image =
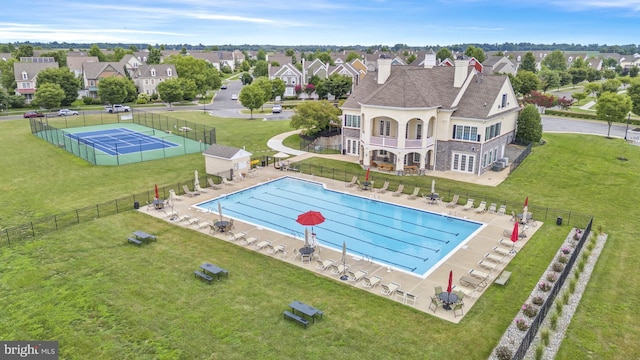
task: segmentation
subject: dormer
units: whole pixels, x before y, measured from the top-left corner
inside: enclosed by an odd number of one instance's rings
[[[166,70],[166,74],[168,77],[172,77],[172,70],[171,68],[167,68]]]
[[[150,69],[150,74],[153,78],[154,77],[156,76],[156,72],[155,68],[151,68],[153,69]]]
[[[22,78],[22,80],[28,80],[28,73],[25,71],[24,70],[21,74]]]

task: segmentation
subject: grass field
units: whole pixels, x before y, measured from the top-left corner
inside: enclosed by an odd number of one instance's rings
[[[284,358],[397,359],[486,359],[555,253],[569,229],[547,222],[507,268],[514,273],[508,287],[490,287],[458,326],[450,324],[416,310],[223,241],[130,211],[76,226],[25,243],[0,246],[0,294],[4,311],[0,312],[0,339],[60,340],[61,359],[279,359]],[[610,233],[608,241],[557,358],[634,359],[640,352],[636,340],[640,329],[633,305],[640,291],[636,260],[640,235],[637,180],[640,169],[640,147],[629,146],[622,141],[592,136],[548,134],[547,145],[535,149],[530,157],[504,183],[495,188],[439,180],[437,185],[518,201],[529,195],[530,203],[595,215],[595,227]],[[0,181],[5,191],[0,212],[3,227],[23,223],[31,219],[94,204],[153,188],[153,184],[168,184],[190,178],[194,169],[205,171],[201,154],[116,167],[95,167],[31,135],[26,121],[0,121],[0,147],[2,151]],[[220,143],[268,153],[265,141],[274,134],[290,130],[288,123],[235,119],[215,119],[198,112],[175,112],[171,115],[217,127]],[[324,310],[325,317],[305,330],[294,323],[282,320],[282,312],[293,298],[308,302]],[[230,270],[229,278],[210,285],[193,278],[193,272],[202,261],[217,263]],[[158,242],[139,248],[125,243],[126,235],[139,228],[158,235]],[[349,168],[354,165],[315,159],[311,161],[324,165]],[[623,155],[628,161],[616,160]]]

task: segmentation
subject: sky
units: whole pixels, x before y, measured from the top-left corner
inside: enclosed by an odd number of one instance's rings
[[[106,43],[218,45],[360,45],[364,46],[406,44],[410,46],[442,46],[466,43],[483,43],[528,42],[538,44],[568,43],[573,44],[627,45],[640,43],[640,0],[521,0],[517,1],[473,0],[303,0],[299,1],[275,0],[138,0],[120,1],[95,0],[3,0],[0,9],[0,43],[33,42]]]

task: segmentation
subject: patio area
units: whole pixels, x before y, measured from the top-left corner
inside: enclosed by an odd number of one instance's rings
[[[472,308],[485,289],[491,286],[501,286],[492,284],[516,254],[505,256],[495,270],[479,267],[478,262],[485,259],[486,254],[496,254],[492,249],[500,244],[500,239],[510,240],[504,236],[505,230],[510,232],[515,227],[510,215],[499,215],[487,212],[477,213],[472,209],[464,211],[461,204],[451,209],[441,202],[432,204],[421,198],[409,200],[407,195],[396,197],[389,191],[383,194],[346,187],[344,182],[314,176],[295,172],[282,172],[270,166],[257,170],[257,176],[233,183],[218,190],[207,188],[202,195],[190,197],[181,196],[179,201],[175,201],[173,210],[180,213],[177,220],[169,220],[167,213],[171,209],[158,210],[153,208],[141,207],[139,211],[192,230],[210,234],[210,228],[201,226],[203,222],[214,222],[218,220],[218,213],[199,212],[193,205],[204,201],[270,180],[284,176],[296,177],[323,183],[330,189],[407,206],[481,222],[487,225],[461,248],[450,255],[441,265],[434,269],[424,278],[401,271],[390,269],[386,266],[358,257],[348,257],[347,263],[352,271],[365,270],[368,277],[377,276],[384,278],[376,287],[365,288],[362,281],[358,282],[340,280],[340,276],[318,268],[316,259],[341,261],[342,252],[322,246],[322,238],[317,239],[319,246],[315,252],[313,261],[303,263],[299,254],[295,254],[294,249],[302,248],[305,240],[296,238],[236,220],[234,226],[233,233],[244,232],[249,237],[255,236],[262,240],[270,240],[273,246],[284,244],[288,248],[286,253],[271,254],[264,248],[259,250],[254,246],[247,246],[241,241],[233,241],[236,245],[285,261],[334,280],[387,298],[391,301],[405,301],[394,294],[390,296],[382,294],[380,284],[399,283],[402,291],[416,296],[418,300],[409,302],[406,306],[412,306],[421,311],[455,323],[459,322]],[[450,271],[453,271],[453,291],[463,289],[470,294],[464,297],[463,315],[445,310],[440,306],[435,313],[429,307],[432,297],[436,296],[434,288],[440,286],[446,291]],[[460,281],[461,276],[469,276],[469,269],[476,269],[489,274],[486,287],[472,292],[473,288],[463,286]],[[527,236],[518,240],[516,250],[522,248],[542,224],[538,222],[537,226],[527,226],[525,231]],[[210,235],[225,241],[229,241],[229,233],[216,232]],[[178,221],[183,215],[189,215],[189,219],[198,218],[201,222]]]

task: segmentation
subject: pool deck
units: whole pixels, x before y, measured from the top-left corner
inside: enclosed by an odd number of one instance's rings
[[[383,194],[366,191],[360,191],[353,187],[346,187],[344,182],[293,172],[283,172],[270,167],[258,169],[256,177],[236,182],[219,190],[205,189],[206,193],[195,197],[180,196],[181,201],[174,201],[174,210],[178,210],[181,216],[188,214],[203,221],[211,220],[211,214],[200,212],[192,206],[198,203],[254,185],[284,176],[290,176],[323,183],[330,189],[431,211],[478,221],[487,224],[461,248],[453,253],[424,279],[401,271],[391,270],[385,266],[359,258],[348,258],[347,263],[352,271],[363,270],[367,271],[369,276],[377,275],[383,278],[382,284],[393,282],[401,284],[400,289],[417,297],[416,304],[411,303],[407,305],[429,314],[457,324],[464,316],[454,317],[453,311],[446,311],[440,306],[435,313],[429,308],[430,297],[434,295],[434,287],[439,286],[446,290],[450,271],[452,270],[454,290],[463,289],[471,295],[465,296],[463,310],[465,315],[471,310],[478,298],[490,286],[499,286],[492,283],[516,254],[506,256],[496,270],[491,271],[480,267],[477,263],[488,253],[493,253],[492,249],[499,244],[500,239],[510,240],[502,234],[506,231],[510,233],[514,226],[510,215],[498,215],[487,212],[479,214],[472,209],[464,211],[461,204],[452,209],[447,207],[442,203],[430,204],[421,199],[409,200],[406,194],[400,197],[393,197],[390,190]],[[260,251],[264,254],[296,265],[350,286],[356,286],[362,290],[387,297],[392,301],[402,301],[395,296],[386,296],[381,293],[379,285],[371,289],[363,287],[361,282],[357,284],[351,281],[342,281],[328,270],[323,271],[317,268],[316,258],[341,261],[341,252],[322,247],[322,238],[318,239],[319,247],[311,263],[303,263],[294,250],[302,246],[301,240],[235,220],[235,232],[244,232],[251,236],[257,236],[262,240],[270,240],[273,245],[286,244],[288,252],[284,256],[280,254],[269,254],[266,249]],[[462,286],[459,279],[467,274],[471,268],[490,274],[487,287],[475,291],[471,288]],[[527,226],[525,232],[527,236],[516,243],[515,250],[523,247],[542,224],[538,222],[538,226]],[[144,206],[138,210],[153,216],[170,222],[166,212],[148,208]],[[209,234],[209,227],[200,229],[198,224],[191,224],[187,221],[171,221],[174,224]],[[225,241],[229,241],[229,233],[217,233],[212,235]],[[235,241],[237,245],[257,252],[255,245],[248,247],[241,241]]]

